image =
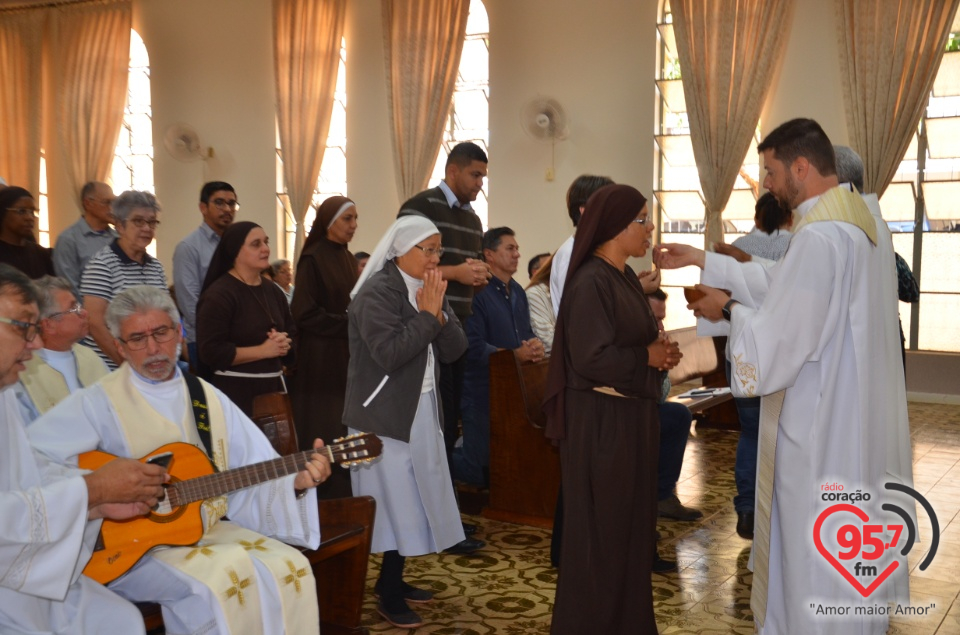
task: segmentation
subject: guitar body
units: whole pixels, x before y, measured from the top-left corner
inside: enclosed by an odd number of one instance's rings
[[[186,546],[196,544],[204,534],[201,511],[202,500],[172,508],[166,501],[162,501],[156,510],[144,516],[122,521],[105,520],[102,525],[99,544],[84,570],[84,574],[102,584],[107,584],[127,572],[152,548],[158,546]],[[190,444],[178,442],[165,445],[144,457],[141,462],[157,454],[165,452],[173,452],[173,459],[168,468],[171,478],[170,484],[214,473],[213,466],[204,452]],[[104,452],[92,451],[79,456],[79,467],[94,470],[118,457]]]

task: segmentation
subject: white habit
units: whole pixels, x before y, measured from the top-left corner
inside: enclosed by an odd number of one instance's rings
[[[701,280],[706,285],[733,290],[733,297],[745,303],[733,306],[728,349],[733,368],[732,389],[737,396],[770,396],[785,390],[780,420],[761,420],[759,465],[772,457],[763,455],[765,443],[775,439],[766,611],[757,606],[757,569],[754,573],[752,606],[762,635],[793,633],[842,635],[886,632],[887,618],[818,616],[811,605],[847,606],[883,604],[908,596],[905,567],[865,599],[818,553],[813,541],[813,525],[820,512],[833,503],[822,501],[824,483],[841,483],[850,494],[858,489],[872,493],[871,505],[860,505],[871,514],[871,522],[901,523],[893,514],[877,519],[881,502],[890,502],[911,510],[910,499],[888,493],[882,485],[890,480],[913,486],[903,370],[900,357],[893,254],[889,232],[878,231],[883,221],[871,218],[859,196],[840,186],[805,202],[796,211],[802,217],[816,218],[837,201],[857,214],[863,226],[875,231],[877,246],[858,225],[834,220],[800,223],[781,262],[768,268],[708,252]],[[755,539],[754,556],[763,548],[759,534]]]
[[[99,584],[80,574],[90,555],[100,524],[87,521],[87,487],[80,473],[50,463],[30,447],[20,417],[20,411],[12,386],[0,391],[0,541],[0,634],[70,633],[144,633],[143,618],[134,606]]]
[[[174,567],[168,560],[200,562],[206,554],[177,556],[178,550],[192,550],[188,547],[167,548],[144,557],[133,569],[110,584],[110,588],[134,601],[156,601],[162,605],[167,633],[245,633],[270,635],[284,632],[284,621],[290,619],[288,599],[283,600],[264,560],[285,547],[272,542],[262,544],[269,552],[234,535],[243,527],[285,543],[317,548],[320,538],[315,490],[311,489],[300,501],[295,499],[292,474],[282,478],[228,494],[226,514],[231,521],[221,521],[207,531],[199,546],[216,539],[215,550],[226,541],[229,548],[246,545],[238,552],[233,548],[230,571],[209,571],[209,575],[229,575],[235,586],[219,590],[219,598],[209,587],[183,572],[184,566]],[[155,435],[150,418],[158,415],[181,430],[179,436],[149,443],[155,447],[178,440],[199,444],[186,385],[178,369],[174,379],[155,383],[138,376],[126,364],[97,384],[73,394],[31,425],[28,435],[36,448],[56,460],[75,465],[79,454],[96,449],[117,455],[140,458],[153,450],[130,450],[137,440],[126,437],[132,426],[141,425],[141,436]],[[206,395],[215,395],[223,414],[225,444],[218,444],[214,403],[209,406],[214,445],[227,454],[226,468],[230,469],[275,458],[277,454],[262,433],[224,394],[205,383]],[[123,374],[128,372],[133,394],[145,399],[140,412],[123,413],[127,420],[122,423],[104,386]],[[309,568],[296,563],[289,581],[297,587],[295,602],[304,602],[303,614],[316,613],[315,583]],[[304,630],[287,629],[292,633],[319,632],[319,619],[305,621]],[[224,593],[231,602],[228,610],[240,612],[224,617]],[[293,556],[300,557],[296,549],[286,548]]]

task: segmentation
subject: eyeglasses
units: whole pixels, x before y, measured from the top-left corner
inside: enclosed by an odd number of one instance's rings
[[[219,208],[228,208],[232,210],[237,210],[239,207],[239,202],[236,200],[231,200],[220,198],[218,198],[211,201],[213,205]]]
[[[444,247],[435,248],[429,247],[425,247],[418,245],[413,246],[417,248],[423,252],[425,256],[429,257],[433,257],[435,255],[441,258],[444,252]]]
[[[28,343],[33,341],[42,331],[40,323],[26,322],[0,316],[0,323],[4,323],[9,324],[20,329],[23,339]]]
[[[114,199],[110,198],[87,197],[87,199],[95,202],[101,205],[108,207],[112,205]]]
[[[133,224],[136,228],[141,229],[147,226],[152,230],[154,230],[160,225],[160,221],[156,219],[149,220],[139,217],[129,218],[128,221]]]
[[[125,340],[120,338],[119,341],[126,345],[129,350],[133,351],[145,349],[151,336],[157,344],[162,344],[168,342],[174,338],[177,332],[174,328],[167,326],[163,326],[149,332],[140,334],[136,334]]]
[[[84,309],[80,302],[75,302],[69,310],[64,311],[56,312],[48,316],[47,315],[47,319],[52,319],[61,316],[71,314],[75,314],[79,316]]]
[[[33,216],[35,217],[39,215],[39,210],[34,207],[23,207],[19,208],[6,208],[6,211],[13,212],[21,216]]]
[[[642,225],[646,225],[649,220],[649,218],[637,218],[630,222],[635,223]]]

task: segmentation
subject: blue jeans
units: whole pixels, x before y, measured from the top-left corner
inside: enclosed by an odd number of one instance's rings
[[[740,423],[740,434],[736,452],[735,467],[735,477],[737,492],[733,500],[735,509],[738,513],[753,512],[755,507],[755,492],[758,455],[758,437],[761,401],[759,397],[734,399]],[[731,374],[731,366],[728,360],[726,364],[727,376]]]
[[[455,479],[476,486],[485,487],[489,486],[490,423],[489,416],[489,398],[485,395],[475,395],[473,391],[464,391],[461,400],[461,416],[463,436],[463,447],[455,448],[452,454],[452,472]]]
[[[680,474],[686,445],[692,422],[692,416],[688,408],[682,404],[671,402],[666,402],[659,405],[660,429],[659,455],[657,492],[658,500],[664,500],[672,494]]]

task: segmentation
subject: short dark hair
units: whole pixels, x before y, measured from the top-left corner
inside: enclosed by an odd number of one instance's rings
[[[18,297],[26,304],[35,304],[39,305],[39,295],[36,288],[26,274],[12,266],[4,263],[0,263],[0,296],[7,295],[13,295]]]
[[[228,191],[236,194],[234,187],[228,183],[219,181],[212,181],[204,184],[201,190],[200,199],[200,203],[208,204],[211,196],[218,191]]]
[[[366,258],[370,258],[370,254],[368,253],[363,251],[359,251],[354,254],[356,260],[359,261]]]
[[[528,277],[533,277],[534,269],[538,267],[543,259],[548,257],[552,254],[548,253],[540,253],[531,258],[528,263]]]
[[[568,214],[576,228],[581,218],[581,213],[580,208],[584,206],[591,195],[600,188],[615,183],[612,179],[606,176],[586,175],[581,175],[576,178],[567,190],[566,201]]]
[[[797,118],[780,125],[765,137],[757,147],[758,152],[763,152],[768,149],[773,149],[776,158],[789,168],[798,157],[803,156],[815,167],[822,176],[831,176],[836,174],[836,164],[833,146],[823,129],[816,121],[811,119]]]
[[[652,292],[647,294],[648,297],[665,302],[669,296],[663,290],[659,287]]]
[[[25,197],[34,198],[30,192],[24,188],[10,185],[0,190],[0,224],[2,224],[8,209],[18,200]]]
[[[485,164],[488,163],[487,155],[481,147],[475,143],[471,142],[461,142],[452,148],[447,158],[445,166],[455,164],[461,168],[469,166],[474,161],[478,161]]]
[[[81,191],[81,198],[82,200],[93,196],[97,187],[101,183],[97,181],[90,181],[85,183]]]
[[[759,198],[755,206],[755,213],[756,223],[759,228],[766,233],[771,234],[785,225],[792,212],[784,207],[778,199],[770,192],[767,192]]]
[[[510,227],[499,227],[493,228],[484,233],[482,241],[482,250],[488,250],[495,251],[500,245],[503,236],[515,236],[515,232]]]

